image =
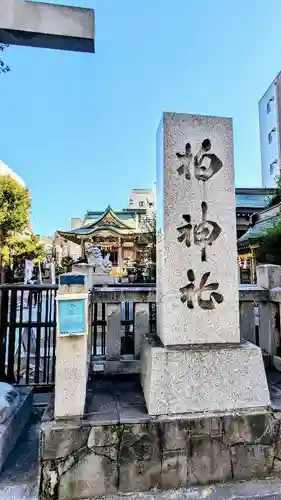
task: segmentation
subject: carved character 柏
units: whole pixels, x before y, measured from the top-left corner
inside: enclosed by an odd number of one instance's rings
[[[212,146],[210,139],[204,139],[199,150],[197,154],[193,158],[192,148],[190,143],[186,143],[185,149],[185,153],[176,153],[177,158],[181,160],[181,164],[177,169],[178,173],[182,176],[184,174],[186,180],[191,180],[191,167],[193,164],[194,168],[195,177],[199,180],[206,181],[215,175],[223,166],[222,162],[217,155],[211,152]]]

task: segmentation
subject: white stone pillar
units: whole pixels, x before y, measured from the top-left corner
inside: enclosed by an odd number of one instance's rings
[[[70,273],[60,276],[60,286],[57,297],[57,324],[56,357],[55,398],[55,419],[71,417],[83,416],[86,396],[86,389],[90,362],[88,348],[88,290],[85,275],[78,275],[74,273]]]
[[[106,359],[109,361],[116,360],[120,360],[121,344],[121,304],[112,303],[108,303],[106,307],[107,321],[106,349]]]
[[[123,268],[123,254],[122,243],[120,243],[118,249],[118,267],[121,271]]]
[[[157,319],[158,337],[146,342],[142,351],[143,371],[142,383],[149,413],[153,415],[224,411],[268,407],[269,395],[260,348],[248,343],[240,343],[237,265],[235,200],[232,134],[232,119],[226,118],[170,113],[164,113],[158,132],[157,143],[158,150],[157,171],[157,226],[158,232],[157,265]]]
[[[280,310],[280,304],[269,300],[268,302],[259,302],[259,345],[263,350],[272,355],[276,355],[280,340],[279,328],[276,324],[276,319]],[[264,264],[257,266],[257,285],[258,285],[269,290],[281,288],[281,265]]]
[[[281,266],[279,265],[265,264],[261,265],[258,265],[256,270],[257,274],[257,284],[262,287],[268,289],[276,288],[277,287],[281,287]]]
[[[140,355],[141,345],[145,338],[145,337],[149,332],[149,303],[135,303],[135,308],[134,331],[134,343],[135,357],[138,359]]]

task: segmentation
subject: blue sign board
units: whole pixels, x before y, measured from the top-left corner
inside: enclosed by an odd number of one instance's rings
[[[74,299],[72,300],[59,300],[59,333],[61,336],[66,335],[75,335],[79,334],[86,333],[87,330],[85,322],[85,299]]]
[[[68,286],[75,285],[84,285],[85,283],[85,275],[80,275],[70,274],[68,275],[61,275],[60,278],[60,285],[70,285]]]

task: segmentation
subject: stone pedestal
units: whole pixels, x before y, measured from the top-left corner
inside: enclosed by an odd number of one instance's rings
[[[93,273],[93,285],[103,285],[114,284],[114,277],[104,273]]]
[[[149,414],[155,416],[196,414],[208,412],[227,412],[235,410],[266,409],[270,404],[267,382],[265,375],[261,350],[252,344],[247,343],[236,346],[206,346],[205,348],[180,346],[166,347],[147,341],[143,347],[141,370],[142,385]]]
[[[72,270],[73,272],[78,274],[82,274],[86,275],[87,279],[87,281],[88,289],[91,290],[93,286],[93,271],[94,267],[92,264],[84,263],[80,263],[72,266]]]
[[[281,266],[277,265],[268,264],[265,264],[257,266],[257,283],[258,285],[267,289],[273,289],[271,288],[281,287]]]
[[[225,118],[168,113],[164,113],[158,132],[157,143],[157,233],[157,336],[143,345],[141,360],[142,384],[149,413],[156,416],[190,414],[204,412],[224,412],[246,410],[250,408],[263,409],[269,405],[269,393],[260,349],[250,344],[240,344],[236,235],[235,201],[232,134],[232,119]]]

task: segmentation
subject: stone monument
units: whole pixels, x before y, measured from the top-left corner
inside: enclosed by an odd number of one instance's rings
[[[269,394],[260,348],[248,343],[241,343],[239,327],[238,281],[236,261],[236,233],[232,125],[232,119],[182,114],[164,113],[158,132],[157,145],[158,150],[157,167],[157,229],[158,233],[157,318],[158,336],[147,340],[143,347],[142,358],[142,383],[149,413],[153,415],[184,414],[211,411],[229,411],[254,408],[263,409],[269,405]]]

